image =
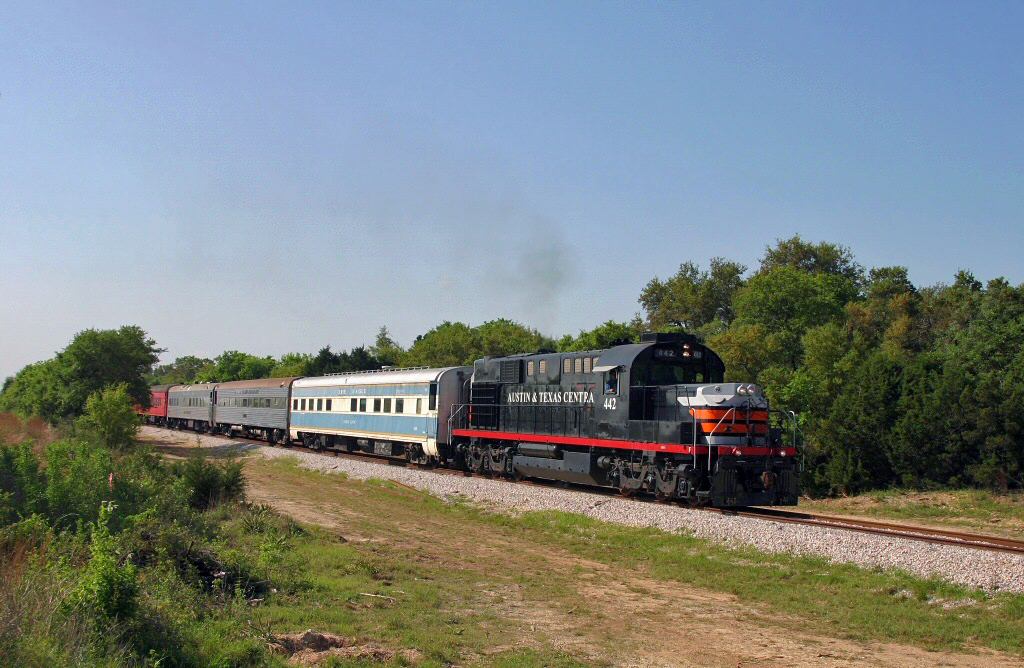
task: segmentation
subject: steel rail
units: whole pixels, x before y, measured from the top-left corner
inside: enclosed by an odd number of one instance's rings
[[[766,508],[740,508],[726,509],[706,508],[705,510],[730,515],[790,523],[860,532],[991,551],[999,551],[1024,555],[1024,541],[997,536],[870,520],[844,516],[834,516]]]

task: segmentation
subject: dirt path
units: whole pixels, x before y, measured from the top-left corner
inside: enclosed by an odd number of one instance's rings
[[[641,567],[627,572],[515,534],[513,528],[497,529],[490,523],[465,521],[465,516],[435,512],[395,511],[359,483],[332,476],[317,476],[315,485],[305,474],[283,474],[281,468],[255,456],[246,463],[249,499],[301,521],[325,527],[372,551],[400,555],[411,564],[448,565],[455,582],[463,575],[467,587],[477,588],[470,598],[473,606],[485,606],[506,621],[489,653],[542,641],[582,659],[622,666],[688,666],[737,668],[741,666],[865,666],[922,668],[927,666],[1006,667],[1023,665],[1018,659],[992,653],[968,654],[933,652],[906,645],[869,643],[801,631],[801,620],[770,615],[727,594],[658,580]],[[186,454],[196,439],[160,432],[158,448],[171,456]],[[225,446],[222,440],[209,439],[203,449],[212,455]],[[416,491],[392,489],[389,493],[418,499]]]

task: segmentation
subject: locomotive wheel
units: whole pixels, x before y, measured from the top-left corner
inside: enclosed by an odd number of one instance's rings
[[[670,502],[673,497],[670,493],[668,493],[658,490],[654,494],[656,501],[661,503]]]
[[[625,486],[620,486],[618,489],[619,494],[624,497],[628,498],[633,496],[636,491],[636,488],[632,488]]]

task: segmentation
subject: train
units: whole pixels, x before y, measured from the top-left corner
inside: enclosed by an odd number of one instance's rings
[[[725,367],[719,355],[686,333],[647,333],[636,343],[624,342],[602,350],[571,352],[543,351],[478,359],[470,366],[435,368],[393,368],[326,375],[151,387],[151,407],[138,410],[147,423],[172,428],[264,439],[273,444],[300,443],[310,448],[400,458],[420,466],[450,468],[516,479],[528,478],[616,489],[621,495],[649,494],[660,500],[699,506],[793,506],[800,496],[797,442],[784,442],[784,420],[793,415],[772,409],[759,386],[749,383],[724,382]]]

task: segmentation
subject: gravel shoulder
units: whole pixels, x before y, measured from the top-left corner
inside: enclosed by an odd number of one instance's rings
[[[302,468],[327,473],[343,473],[355,479],[390,479],[442,498],[459,498],[483,504],[503,512],[554,510],[580,514],[597,520],[626,526],[649,527],[671,532],[684,532],[732,546],[745,545],[767,552],[820,556],[837,563],[849,563],[865,568],[900,569],[922,577],[937,577],[960,585],[996,592],[1024,593],[1024,556],[927,543],[906,539],[855,533],[838,529],[783,524],[752,518],[722,516],[673,506],[639,502],[555,487],[520,485],[500,480],[460,477],[275,447],[240,442],[233,445],[224,439],[204,436],[199,439],[204,447],[238,449],[267,458],[294,458]],[[197,436],[143,426],[142,437],[195,446]]]

